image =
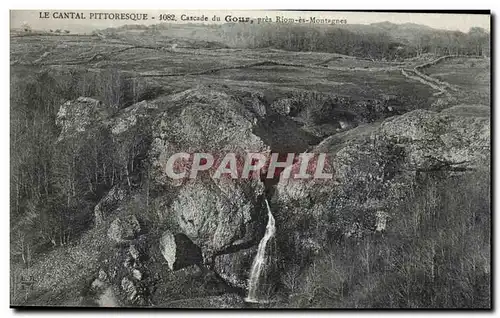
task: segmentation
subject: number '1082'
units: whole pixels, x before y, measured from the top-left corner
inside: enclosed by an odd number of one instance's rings
[[[173,21],[177,20],[175,18],[175,14],[160,14],[159,16],[159,20],[162,21]]]

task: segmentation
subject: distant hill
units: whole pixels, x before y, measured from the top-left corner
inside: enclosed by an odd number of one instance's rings
[[[366,25],[362,24],[343,25],[342,28],[353,32],[365,34],[386,34],[396,41],[400,41],[407,44],[410,43],[414,43],[422,37],[426,36],[430,37],[438,35],[456,34],[464,35],[467,34],[460,31],[453,31],[433,28],[425,25],[412,23],[397,24],[386,21]]]
[[[424,25],[420,24],[410,23],[397,24],[386,21],[384,22],[373,23],[369,26],[383,28],[388,30],[396,28],[401,29],[423,30],[438,30],[431,27]]]

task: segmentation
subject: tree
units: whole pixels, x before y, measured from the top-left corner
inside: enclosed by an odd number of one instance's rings
[[[476,27],[472,27],[468,33],[469,38],[468,45],[475,55],[489,55],[490,39],[490,35],[482,28]]]

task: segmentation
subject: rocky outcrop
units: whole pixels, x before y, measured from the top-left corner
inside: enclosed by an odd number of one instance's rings
[[[159,249],[170,270],[175,271],[203,263],[212,265],[215,272],[234,287],[247,288],[248,275],[255,253],[255,247],[264,233],[263,198],[265,190],[263,183],[258,179],[242,180],[211,179],[211,171],[200,173],[197,179],[174,181],[165,174],[165,163],[172,154],[179,152],[208,152],[216,157],[231,152],[242,154],[249,152],[266,153],[270,150],[259,131],[269,127],[262,124],[262,114],[244,106],[237,100],[224,93],[198,87],[151,102],[137,103],[104,120],[104,125],[112,138],[118,161],[125,171],[130,191],[134,191],[128,176],[133,174],[134,164],[140,162],[142,168],[148,169],[148,187],[155,188],[151,203],[161,198],[161,207],[169,217],[162,217],[169,231],[164,231],[158,239]],[[490,146],[490,121],[486,110],[463,105],[439,112],[419,110],[390,118],[379,124],[364,124],[352,129],[345,127],[313,148],[312,152],[327,153],[327,170],[335,175],[333,180],[283,180],[277,185],[272,201],[278,232],[288,234],[277,239],[288,240],[289,252],[295,255],[319,254],[330,232],[339,233],[345,237],[359,237],[368,233],[385,232],[391,225],[391,208],[406,197],[414,185],[419,172],[449,170],[455,172],[479,168],[489,162]],[[62,137],[89,131],[91,118],[106,115],[79,110],[71,113],[73,102],[62,108],[58,121],[62,129]],[[142,230],[136,216],[118,217],[109,225],[108,236],[114,243],[124,243],[135,239]],[[116,209],[129,193],[116,185],[94,208],[96,223],[102,223],[108,212]],[[144,281],[144,271],[135,265],[140,263],[141,253],[135,245],[129,245],[126,266],[131,284]],[[296,112],[297,105],[287,100],[272,105],[271,110],[283,116]],[[125,280],[122,287],[129,297],[135,298],[131,285]],[[91,109],[101,104],[78,98],[78,103],[89,104]],[[83,117],[80,125],[71,124],[76,115]],[[135,158],[149,158],[146,165]]]
[[[171,155],[178,152],[192,153],[197,152],[206,152],[210,153],[219,160],[228,152],[232,152],[242,154],[248,152],[266,152],[270,150],[253,131],[258,117],[249,111],[242,105],[225,93],[200,88],[189,90],[172,96],[169,102],[176,106],[169,106],[169,111],[162,114],[153,125],[153,141],[149,154],[153,169],[152,173],[155,182],[162,185],[169,184],[173,181],[165,173],[166,162]]]
[[[143,158],[147,155],[151,142],[151,137],[152,123],[155,118],[155,114],[161,112],[160,107],[157,103],[146,101],[141,101],[122,110],[118,114],[107,121],[107,128],[109,131],[113,142],[114,152],[114,160],[121,166],[128,178],[127,182],[131,182],[130,177],[135,171],[136,158]]]
[[[107,287],[98,298],[97,302],[100,307],[119,307],[119,303],[112,288],[111,287]]]
[[[109,133],[112,141],[114,163],[117,175],[131,189],[136,183],[138,158],[150,157],[149,173],[152,187],[166,187],[165,193],[157,192],[158,196],[165,195],[167,205],[175,215],[181,232],[185,234],[197,245],[201,247],[206,259],[232,245],[253,241],[261,223],[258,215],[261,198],[264,188],[259,180],[224,182],[197,179],[190,184],[176,183],[165,174],[165,164],[170,155],[179,152],[209,152],[219,161],[228,152],[244,155],[248,152],[269,152],[269,148],[253,131],[260,113],[247,108],[236,99],[224,93],[201,87],[197,87],[171,96],[158,98],[154,101],[142,101],[119,111],[116,115],[111,116],[102,103],[94,99],[82,97],[61,106],[58,117],[58,123],[62,128],[61,136],[68,136],[77,132],[84,133],[93,125],[98,125]],[[125,196],[123,189],[115,186],[99,203],[95,208],[95,224],[101,224],[107,211],[111,209]],[[121,240],[119,221],[115,220],[110,229],[110,236],[117,241]],[[178,187],[172,191],[171,186]]]
[[[140,225],[137,219],[134,215],[128,215],[128,216],[115,219],[111,224],[108,230],[108,237],[116,243],[120,243],[128,241],[133,239],[137,236],[141,229]]]
[[[135,300],[138,294],[137,288],[136,288],[134,284],[129,278],[125,277],[124,277],[121,282],[121,286],[123,291],[124,291],[127,296],[128,300],[133,301]]]
[[[101,125],[109,115],[108,109],[98,100],[88,97],[80,97],[75,100],[68,101],[61,106],[56,117],[56,124],[62,129],[58,141],[62,140],[87,131],[88,129],[97,125]]]
[[[110,212],[117,207],[120,202],[125,199],[126,195],[127,195],[127,191],[123,189],[118,186],[114,186],[99,202],[94,209],[94,220],[96,225],[102,224],[102,223],[105,218],[106,214]]]
[[[231,246],[254,240],[256,232],[261,224],[258,214],[261,198],[264,188],[259,180],[234,181],[228,180],[214,180],[205,174],[200,175],[194,180],[182,180],[174,181],[165,174],[165,164],[171,155],[178,152],[206,152],[211,154],[219,161],[228,152],[244,155],[248,152],[268,152],[268,148],[259,137],[252,133],[257,120],[256,115],[225,93],[200,88],[190,90],[174,95],[170,99],[169,111],[160,116],[153,125],[153,141],[149,155],[152,167],[151,176],[157,186],[173,186],[178,188],[168,191],[176,193],[172,198],[171,210],[176,216],[181,232],[201,248],[206,261],[210,260],[212,255]]]
[[[356,129],[341,136],[332,136],[314,148],[312,152],[325,152],[334,175],[332,180],[282,180],[277,186],[272,202],[279,208],[276,212],[276,223],[282,226],[282,231],[288,233],[289,245],[299,255],[314,254],[327,238],[327,233],[340,233],[346,237],[357,237],[377,231],[383,231],[390,227],[391,211],[407,197],[416,184],[420,173],[444,172],[450,174],[489,167],[490,153],[490,119],[486,116],[476,116],[474,111],[458,113],[451,111],[435,112],[424,110],[416,110],[406,114],[390,118],[378,125]]]
[[[113,290],[114,288],[100,278],[93,280],[91,285],[91,289],[96,294],[94,295],[96,304],[100,307],[118,307],[119,303]]]
[[[489,158],[490,154],[490,123],[489,118],[472,116],[456,116],[449,112],[439,113],[423,110],[417,110],[404,115],[396,117],[391,120],[386,120],[381,127],[380,134],[386,141],[403,147],[406,155],[404,164],[406,168],[423,170],[436,169],[443,167],[471,168]]]

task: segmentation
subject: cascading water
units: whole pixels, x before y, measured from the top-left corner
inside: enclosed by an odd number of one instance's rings
[[[262,270],[265,266],[266,252],[266,247],[268,242],[274,235],[276,230],[275,225],[275,221],[273,216],[267,199],[265,199],[266,206],[268,211],[268,222],[266,227],[265,234],[259,243],[258,248],[257,254],[253,262],[249,279],[249,290],[248,295],[245,301],[250,302],[256,302],[254,303],[263,302],[258,297],[260,279]]]

